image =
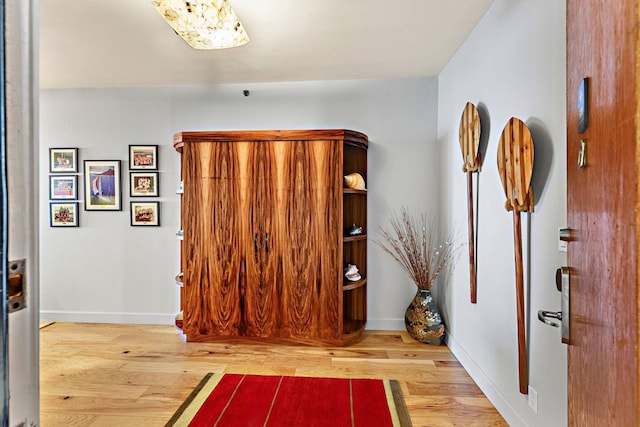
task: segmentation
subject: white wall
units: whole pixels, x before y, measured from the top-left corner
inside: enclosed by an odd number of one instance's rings
[[[566,346],[560,343],[560,330],[542,324],[536,318],[537,309],[560,310],[560,294],[555,288],[555,269],[566,263],[566,256],[557,249],[557,229],[566,223],[565,3],[554,0],[497,0],[439,77],[438,139],[442,152],[442,216],[461,226],[466,240],[467,204],[466,176],[461,171],[462,163],[458,137],[460,116],[467,101],[475,103],[488,119],[481,124],[484,137],[488,132],[486,158],[479,180],[477,267],[477,304],[471,304],[469,298],[469,273],[466,248],[446,287],[440,294],[449,328],[449,346],[511,425],[556,426],[566,425],[567,391]],[[503,127],[511,116],[519,117],[530,127],[535,145],[534,190],[536,200],[535,213],[522,215],[525,253],[525,276],[529,362],[529,383],[538,392],[538,413],[534,413],[527,405],[527,397],[518,392],[514,255],[512,214],[504,209],[505,198],[497,168],[497,147]]]
[[[43,319],[100,322],[171,323],[178,308],[178,292],[173,279],[179,268],[178,245],[174,234],[178,227],[178,198],[175,194],[179,177],[179,156],[172,148],[172,135],[180,131],[203,130],[280,129],[314,129],[345,128],[363,132],[369,136],[368,224],[370,237],[375,237],[375,228],[387,218],[387,205],[396,206],[403,203],[425,209],[436,209],[439,190],[436,130],[437,78],[423,79],[278,83],[197,87],[41,90],[40,202],[41,262],[41,311]],[[52,147],[79,147],[79,159],[119,159],[123,161],[123,212],[85,212],[81,203],[80,228],[50,228],[48,221],[48,150]],[[369,251],[368,292],[369,329],[402,329],[404,312],[416,289],[392,261],[371,243]],[[129,227],[128,171],[126,167],[129,144],[159,144],[161,228]],[[242,89],[250,89],[250,97],[243,97]]]

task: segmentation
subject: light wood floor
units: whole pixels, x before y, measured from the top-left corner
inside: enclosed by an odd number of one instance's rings
[[[209,372],[338,377],[369,377],[398,379],[401,383],[406,402],[414,426],[507,426],[505,422],[445,346],[437,347],[420,344],[403,332],[367,332],[363,340],[349,347],[339,348],[263,345],[182,343],[173,326],[156,326],[55,323],[40,330],[41,426],[89,426],[93,427],[116,426],[163,426],[204,375]]]

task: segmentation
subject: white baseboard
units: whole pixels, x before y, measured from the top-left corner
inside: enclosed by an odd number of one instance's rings
[[[88,323],[102,323],[145,324],[173,325],[175,314],[147,313],[122,313],[100,312],[80,312],[54,311],[40,310],[40,318],[45,320],[65,322]],[[404,319],[367,319],[366,330],[405,330]]]
[[[405,326],[404,319],[372,319],[368,318],[365,329],[368,330],[385,330],[383,331],[405,330]]]
[[[149,313],[123,313],[101,312],[73,312],[40,310],[40,319],[52,321],[83,323],[104,323],[127,324],[143,324],[166,325],[173,325],[175,320],[175,314]]]
[[[456,341],[454,337],[447,333],[446,338],[447,345],[451,351],[485,395],[511,427],[527,427],[527,425],[520,417],[501,393],[495,386],[491,380],[468,354],[460,344]]]

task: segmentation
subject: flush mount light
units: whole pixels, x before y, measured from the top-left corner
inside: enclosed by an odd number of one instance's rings
[[[241,46],[249,42],[249,38],[233,9],[226,0],[153,0],[152,3],[177,34],[195,49],[220,49]]]

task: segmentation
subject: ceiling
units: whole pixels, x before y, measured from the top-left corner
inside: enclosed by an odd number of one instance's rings
[[[248,44],[239,48],[204,51],[195,50],[175,34],[148,0],[40,0],[40,87],[46,88],[157,86],[234,83],[423,77],[437,75],[446,64],[492,4],[491,0],[229,0],[251,38]]]

